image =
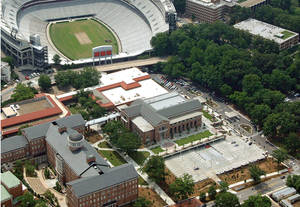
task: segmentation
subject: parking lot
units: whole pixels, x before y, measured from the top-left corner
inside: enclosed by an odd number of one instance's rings
[[[265,152],[255,145],[244,139],[235,136],[231,136],[226,138],[225,140],[214,143],[209,146],[197,148],[180,154],[166,159],[165,162],[167,167],[173,172],[175,176],[179,177],[186,173],[190,174],[196,182],[204,179],[208,177],[211,178],[215,178],[216,174],[220,174],[225,172],[248,164],[264,158],[265,156]]]

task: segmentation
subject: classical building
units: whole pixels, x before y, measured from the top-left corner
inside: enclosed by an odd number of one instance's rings
[[[18,203],[17,198],[22,195],[27,190],[25,186],[22,183],[14,174],[9,171],[6,172],[2,173],[1,174],[1,207],[8,207],[17,206]]]
[[[234,25],[235,28],[246,31],[253,35],[256,35],[269,40],[273,41],[278,44],[280,50],[281,50],[290,48],[299,43],[299,34],[292,31],[281,28],[261,21],[254,19],[250,18],[246,20],[241,22]]]
[[[145,99],[140,99],[135,101],[129,106],[121,110],[121,121],[131,130],[137,133],[142,138],[142,142],[147,145],[155,143],[165,139],[175,137],[183,132],[186,132],[200,128],[202,125],[202,107],[198,99],[186,99],[177,93],[173,92],[174,93],[168,93],[151,98]]]
[[[129,203],[138,198],[138,175],[133,166],[129,164],[125,164],[121,166],[112,168],[84,138],[82,134],[85,127],[85,122],[80,115],[73,115],[68,117],[63,118],[47,123],[26,128],[22,130],[22,136],[15,136],[2,140],[1,150],[1,162],[6,164],[19,159],[29,159],[38,163],[48,161],[51,166],[56,170],[59,181],[66,186],[67,198],[67,202],[69,207],[108,206],[121,206]]]
[[[218,20],[223,20],[226,13],[228,13],[235,4],[235,3],[230,0],[225,1],[223,0],[187,0],[186,3],[186,10],[185,12],[189,17],[194,18],[200,22],[211,23],[212,23]]]

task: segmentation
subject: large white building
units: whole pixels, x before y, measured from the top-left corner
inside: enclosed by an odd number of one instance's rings
[[[249,32],[250,34],[260,36],[266,39],[271,40],[278,44],[279,45],[279,49],[287,49],[295,45],[299,42],[299,34],[295,33],[295,32],[278,27],[261,21],[254,19],[250,18],[246,20],[241,22],[234,25],[235,28]]]

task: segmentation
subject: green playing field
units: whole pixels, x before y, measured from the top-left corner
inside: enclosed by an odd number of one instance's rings
[[[113,45],[113,54],[118,54],[118,44],[116,39],[113,33],[104,25],[92,19],[87,19],[85,20],[80,20],[69,22],[54,23],[50,25],[50,36],[51,40],[57,49],[63,54],[67,57],[73,60],[92,57],[92,48],[97,46],[106,45]]]

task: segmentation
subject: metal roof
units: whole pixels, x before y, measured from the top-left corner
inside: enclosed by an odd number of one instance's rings
[[[56,121],[56,122],[59,126],[63,126],[69,128],[73,128],[73,129],[79,126],[85,125],[85,121],[80,114],[75,114],[75,115],[64,117],[57,120]]]
[[[123,165],[116,167],[110,169],[110,170],[103,174],[90,177],[82,178],[72,181],[66,184],[71,186],[76,196],[79,197],[95,192],[102,189],[108,188],[108,187],[120,184],[124,182],[138,177],[138,175],[136,171],[132,165],[130,164],[123,164]]]
[[[169,118],[179,116],[188,112],[191,112],[195,110],[201,109],[201,102],[200,104],[199,100],[193,99],[185,102],[174,105],[170,107],[160,110],[157,111],[159,114],[165,117]]]
[[[24,148],[28,143],[28,142],[24,136],[15,136],[7,138],[1,140],[1,154],[4,153],[12,151],[17,149]]]
[[[97,152],[85,139],[81,140],[83,145],[81,149],[74,151],[70,151],[68,144],[68,139],[67,139],[69,135],[74,133],[73,130],[69,129],[65,132],[61,134],[58,130],[59,127],[51,124],[48,131],[46,136],[46,140],[49,145],[53,147],[54,151],[59,154],[62,158],[74,172],[76,175],[84,177],[97,175],[99,174],[99,170],[92,167],[87,163],[87,156],[94,155],[96,159],[96,163],[103,165],[108,165],[107,163]],[[110,168],[103,166],[99,167],[102,172],[105,172]]]
[[[50,124],[48,121],[47,123],[41,124],[34,126],[26,128],[21,131],[24,131],[25,133],[25,135],[28,140],[29,141],[30,141],[37,138],[43,137],[45,136],[50,125]]]
[[[13,188],[17,186],[21,183],[19,179],[12,173],[10,171],[6,171],[8,172],[1,173],[1,181],[6,187],[10,189],[11,188]]]
[[[12,197],[3,185],[1,185],[1,203],[8,200],[12,198]]]

